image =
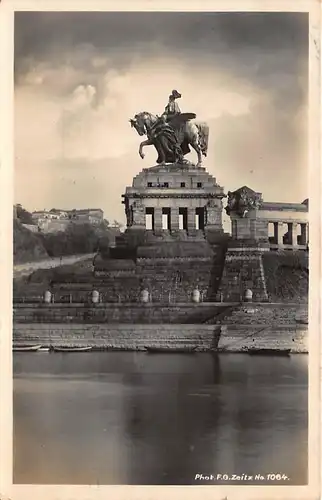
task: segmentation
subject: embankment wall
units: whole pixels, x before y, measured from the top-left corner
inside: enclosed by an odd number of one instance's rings
[[[22,323],[13,325],[13,342],[24,342],[39,343],[45,346],[76,346],[110,347],[122,349],[133,349],[138,350],[143,349],[146,345],[166,347],[170,346],[177,347],[196,346],[203,351],[209,349],[214,346],[214,341],[219,338],[218,348],[230,352],[241,352],[250,347],[269,348],[289,348],[295,353],[308,353],[308,331],[306,327],[297,325],[289,326],[271,327],[240,325],[203,325],[157,324],[153,325],[141,324],[132,325],[128,324],[82,324],[50,323],[43,324],[37,323]]]
[[[48,304],[39,302],[37,303],[14,303],[13,312],[13,322],[18,323],[105,323],[158,324],[204,324],[202,323],[241,325],[265,325],[269,326],[290,325],[295,325],[298,321],[307,322],[307,304],[261,303],[242,304],[238,303],[195,303],[191,302],[166,304],[162,303],[100,303],[96,304],[86,303],[54,303]]]
[[[40,303],[15,303],[13,309],[13,323],[93,323],[97,324],[101,323],[140,324],[162,324],[185,323],[200,324],[216,316],[234,305],[235,304],[219,304],[209,303],[195,304],[191,302],[187,303],[168,304],[148,303],[144,304],[122,303],[100,303],[94,305],[90,303],[75,303],[69,304],[55,303],[47,304],[39,302]]]

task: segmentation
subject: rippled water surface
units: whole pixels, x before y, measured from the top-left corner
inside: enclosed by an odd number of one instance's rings
[[[287,475],[287,485],[307,483],[307,378],[308,358],[304,355],[296,355],[289,358],[250,356],[243,354],[223,354],[215,357],[209,354],[184,355],[180,354],[156,354],[121,352],[73,353],[44,353],[14,353],[14,483],[73,484],[201,484],[195,478],[196,474],[246,474],[250,475],[275,473]]]

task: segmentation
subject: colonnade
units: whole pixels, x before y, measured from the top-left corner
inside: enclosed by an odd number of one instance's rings
[[[199,207],[195,208],[187,207],[148,207],[145,209],[146,219],[146,227],[151,226],[148,228],[155,230],[168,230],[175,231],[181,229],[189,231],[198,229],[203,230],[206,223],[206,211],[205,207]],[[150,220],[150,224],[148,224],[148,217]]]
[[[298,222],[295,221],[291,222],[287,222],[279,221],[270,223],[274,225],[274,236],[270,238],[270,242],[279,246],[290,245],[294,247],[299,246],[304,246],[308,244],[308,223]]]

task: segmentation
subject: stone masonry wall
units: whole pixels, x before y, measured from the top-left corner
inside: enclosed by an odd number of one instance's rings
[[[304,323],[308,323],[308,311],[306,303],[300,306],[297,304],[244,304],[238,307],[232,308],[221,314],[217,323],[222,325],[221,335],[218,347],[226,350],[239,352],[248,348],[285,348],[290,349],[294,352],[308,352],[308,326]]]
[[[138,273],[142,281],[142,286],[148,289],[154,302],[168,302],[169,299],[178,302],[182,302],[191,301],[193,291],[197,286],[204,300],[208,296],[209,288],[211,288],[211,274],[213,263],[212,259],[203,259],[193,260],[175,259],[171,260],[165,259],[156,262],[154,259],[141,259],[138,264]]]
[[[245,292],[249,287],[253,292],[253,300],[259,302],[268,301],[268,297],[264,273],[262,258],[262,253],[258,248],[245,247],[238,248],[229,248],[226,254],[225,263],[222,278],[219,288],[219,293],[221,293],[224,301],[230,301],[234,302],[243,300]]]
[[[291,349],[293,353],[308,353],[308,333],[306,327],[296,328],[285,327],[277,329],[269,327],[262,329],[232,325],[226,326],[200,325],[140,325],[118,324],[113,325],[99,324],[81,324],[73,325],[53,323],[49,324],[14,324],[13,331],[13,339],[15,343],[39,343],[44,346],[90,346],[98,348],[107,348],[141,350],[146,346],[173,347],[193,347],[198,346],[198,350],[207,350],[213,347],[219,338],[218,349],[228,352],[242,352],[246,349],[254,347],[265,348],[286,348]]]
[[[29,283],[13,292],[16,303],[23,300],[39,302],[48,288],[53,293],[55,302],[90,302],[92,290],[99,290],[101,302],[106,303],[140,303],[140,295],[143,288],[148,289],[153,303],[165,303],[174,302],[179,303],[192,301],[192,292],[198,287],[203,301],[215,301],[223,267],[224,251],[218,247],[208,256],[204,258],[140,258],[133,269],[121,269],[101,271],[101,276],[79,276],[63,278],[59,281],[58,279],[50,285],[46,283]],[[122,266],[122,260],[118,264]]]
[[[157,304],[99,304],[95,305],[79,304],[15,304],[13,311],[13,323],[96,323],[165,324],[192,324],[201,325],[207,322],[209,324],[256,326],[261,325],[276,327],[291,325],[304,324],[308,323],[308,310],[306,304],[261,304],[201,303],[197,304],[191,303],[171,304],[167,305]]]
[[[200,350],[208,349],[218,342],[219,349],[231,352],[240,352],[250,347],[271,348],[287,348],[295,352],[308,352],[308,312],[306,304],[244,304],[186,304],[167,306],[151,304],[142,305],[124,304],[120,305],[108,304],[88,307],[83,304],[42,304],[16,305],[14,309],[13,338],[17,342],[34,342],[46,345],[85,345],[131,349],[142,349],[144,345],[179,346],[197,345]],[[90,316],[84,318],[85,313]]]
[[[199,349],[210,349],[214,340],[214,336],[218,336],[221,327],[203,325],[201,328],[197,325],[152,325],[131,325],[127,324],[105,325],[100,324],[86,325],[79,324],[75,325],[61,324],[14,324],[13,333],[13,338],[16,343],[23,342],[33,342],[40,343],[44,346],[54,345],[61,346],[82,346],[109,347],[121,349],[126,349],[143,350],[145,346],[168,346],[181,347],[194,346],[198,345]]]
[[[260,326],[228,325],[221,327],[221,334],[218,346],[219,349],[229,352],[242,352],[250,348],[271,349],[291,349],[291,353],[308,353],[308,331],[307,327],[299,325],[274,327],[268,326]]]
[[[200,304],[188,303],[163,305],[150,303],[146,304],[134,304],[130,303],[114,304],[97,304],[97,305],[78,303],[79,304],[50,304],[41,303],[37,304],[14,304],[13,317],[14,323],[71,323],[75,324],[80,323],[106,323],[151,324],[196,323],[194,324],[202,323],[222,312],[226,309],[226,305],[207,303]]]
[[[252,326],[263,325],[275,327],[300,324],[308,321],[308,310],[306,304],[298,305],[300,304],[245,304],[235,308],[227,310],[227,315],[224,310],[217,323],[228,325],[239,325]]]

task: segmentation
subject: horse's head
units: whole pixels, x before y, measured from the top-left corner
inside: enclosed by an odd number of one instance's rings
[[[130,119],[131,128],[132,127],[134,127],[139,135],[141,136],[145,135],[149,133],[150,129],[156,118],[157,117],[155,117],[149,113],[144,111],[135,115],[133,119]]]
[[[130,119],[131,128],[132,127],[134,127],[139,135],[142,136],[146,134],[146,126],[144,113],[138,113],[140,114],[136,114],[133,119]]]

